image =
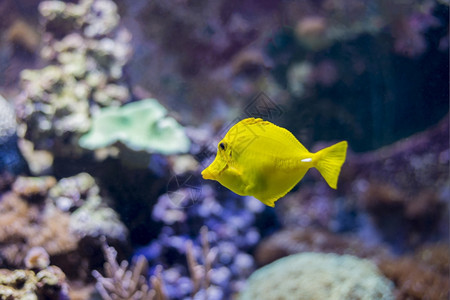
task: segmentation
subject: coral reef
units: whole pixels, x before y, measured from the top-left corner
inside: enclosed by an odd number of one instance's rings
[[[14,270],[0,269],[0,299],[18,299],[41,300],[48,299],[53,300],[69,299],[69,287],[65,275],[61,269],[54,265],[50,266],[49,255],[42,247],[35,247],[30,249],[24,261],[27,269],[18,269]]]
[[[304,228],[311,226],[315,226],[328,229],[332,229],[335,223],[333,223],[337,216],[336,205],[332,201],[335,197],[335,192],[325,188],[319,189],[315,186],[307,185],[302,187],[302,189],[297,192],[291,193],[285,196],[277,209],[277,213],[282,221],[284,226],[289,227],[293,227],[298,226]]]
[[[8,102],[6,99],[1,96],[0,97],[0,110],[1,114],[0,123],[0,143],[2,144],[12,136],[14,136],[16,131],[16,122],[14,116],[14,112],[12,107]]]
[[[0,14],[2,17],[0,23],[0,38],[2,42],[0,46],[0,69],[2,73],[0,80],[0,88],[3,95],[7,98],[11,98],[17,94],[17,84],[19,81],[21,71],[26,68],[35,67],[39,50],[39,45],[41,41],[41,35],[39,23],[39,17],[37,13],[37,7],[40,1],[34,0],[19,3],[11,0],[5,0],[0,3]]]
[[[448,120],[448,0],[322,0],[286,1],[82,0],[70,1],[0,0],[0,92],[9,100],[0,99],[0,299],[102,299],[109,300],[150,299],[262,299],[266,298],[375,299],[443,299],[449,297],[448,198],[449,137]],[[224,128],[243,117],[262,117],[289,129],[309,150],[316,141],[348,140],[352,150],[363,154],[349,152],[336,190],[330,190],[322,180],[310,180],[320,174],[312,170],[298,187],[281,200],[276,209],[268,209],[252,197],[239,197],[218,185],[203,182],[198,172],[215,150]],[[432,129],[411,136],[444,118],[442,122]]]
[[[16,270],[12,271],[3,269],[0,269],[0,299],[42,300],[46,299],[51,300],[69,299],[68,291],[68,287],[64,273],[57,266],[50,266],[36,273],[31,270]]]
[[[450,284],[448,280],[448,264],[446,267],[446,272],[442,273],[436,270],[433,265],[429,265],[419,261],[410,257],[401,257],[403,258],[381,260],[378,264],[381,271],[384,275],[392,280],[396,286],[395,294],[397,299],[401,300],[412,299],[429,299],[431,300],[446,299],[450,296]],[[446,249],[448,258],[449,249],[447,245]]]
[[[20,197],[21,197],[30,202],[38,203],[43,201],[49,191],[57,182],[55,178],[51,176],[29,177],[19,176],[15,181],[12,187],[13,192]]]
[[[121,222],[117,213],[112,209],[106,206],[100,197],[97,196],[87,200],[84,204],[71,214],[70,219],[70,229],[76,234],[82,237],[87,236],[95,238],[102,236],[106,236],[112,239],[125,243],[127,239],[128,233],[127,229]]]
[[[439,86],[439,91],[431,101],[438,107],[448,108],[448,92],[444,88],[448,78],[442,71],[448,60],[446,53],[448,46],[438,47],[439,40],[448,40],[448,8],[432,0],[422,1],[345,1],[341,0],[313,1],[277,1],[270,3],[227,1],[192,3],[175,1],[124,1],[123,21],[136,31],[132,33],[143,41],[135,44],[136,54],[130,63],[130,76],[136,85],[147,88],[159,99],[170,107],[183,110],[182,118],[185,123],[198,124],[206,120],[214,123],[219,119],[227,119],[226,114],[234,114],[230,107],[244,107],[259,91],[264,91],[278,104],[286,105],[296,110],[289,119],[296,129],[308,128],[311,140],[340,139],[347,134],[355,139],[358,151],[372,149],[410,134],[403,131],[410,125],[421,131],[444,115],[437,107],[430,115],[424,115],[420,108],[422,89],[410,87],[410,80],[422,80],[416,76],[404,77],[405,72],[419,72],[427,67],[435,85],[424,79],[423,84],[434,90]],[[286,81],[291,68],[303,64],[311,66],[312,76],[305,82],[291,81],[295,85],[304,86],[303,92],[289,94],[290,82]],[[408,107],[418,115],[407,125],[391,117],[398,107]],[[383,119],[399,131],[382,137]],[[374,84],[385,90],[384,96],[372,98]],[[427,62],[432,57],[442,63],[439,68]],[[372,132],[368,120],[378,123]],[[367,99],[372,99],[371,105],[367,105]],[[398,72],[399,67],[405,68]]]
[[[280,258],[298,253],[311,252],[346,254],[368,259],[376,263],[383,274],[395,284],[394,292],[396,299],[443,299],[447,297],[450,289],[448,280],[449,268],[449,244],[438,244],[426,245],[417,250],[414,254],[397,257],[392,255],[386,248],[378,245],[372,246],[357,238],[353,237],[334,234],[320,230],[306,229],[288,229],[282,230],[263,240],[258,246],[255,252],[255,259],[259,265],[266,265]]]
[[[118,142],[120,142],[129,148],[134,151],[146,151],[152,153],[170,154],[186,152],[189,150],[190,143],[182,128],[173,118],[166,116],[167,110],[154,99],[147,99],[127,104],[121,107],[110,107],[101,109],[98,113],[93,116],[93,123],[90,131],[81,137],[79,141],[80,146],[91,150],[106,147]]]
[[[326,188],[321,181],[310,183],[306,180],[298,191],[286,196],[277,208],[277,214],[285,227],[305,227],[313,226],[334,232],[356,231],[362,240],[374,242],[387,242],[391,249],[399,254],[426,241],[433,241],[448,232],[447,192],[448,166],[448,118],[444,118],[437,126],[381,149],[361,154],[350,153],[338,183],[339,191],[333,191]],[[321,176],[317,173],[312,172],[305,178]]]
[[[72,177],[64,178],[59,181],[52,177],[18,177],[12,186],[12,190],[3,194],[0,200],[0,225],[3,229],[0,234],[0,265],[10,267],[23,267],[24,261],[26,265],[41,264],[44,259],[36,249],[43,249],[49,255],[52,262],[59,267],[71,278],[86,280],[90,270],[98,265],[98,258],[92,252],[95,248],[99,249],[100,245],[96,240],[100,235],[104,236],[122,250],[126,242],[128,233],[125,227],[120,221],[117,214],[107,206],[107,198],[99,196],[99,189],[93,178],[86,173],[82,173]]]
[[[139,257],[133,266],[129,266],[127,261],[124,261],[119,265],[117,261],[117,253],[114,248],[103,244],[103,250],[106,261],[104,267],[106,277],[102,276],[98,271],[94,270],[93,275],[97,281],[96,287],[100,294],[104,300],[123,300],[127,299],[144,300],[160,299],[166,299],[160,288],[150,289],[146,282],[145,276],[148,267],[146,259],[142,256]],[[160,275],[158,275],[151,281],[160,282]],[[160,292],[157,296],[156,291]]]
[[[332,0],[323,5],[315,6],[311,0],[301,4],[293,3],[286,8],[286,14],[285,25],[294,24],[294,29],[296,37],[301,44],[311,50],[315,51],[329,47],[335,42],[353,38],[364,33],[372,34],[377,32],[384,26],[383,22],[387,22],[366,2],[354,1]]]
[[[33,53],[38,50],[40,42],[40,35],[35,28],[31,26],[31,24],[26,21],[22,19],[16,19],[7,30],[7,41],[11,43],[17,47],[22,49],[29,53]]]
[[[57,183],[52,186],[48,193],[49,199],[61,210],[66,212],[69,211],[73,211],[80,207],[86,202],[93,198],[98,198],[100,190],[93,177],[86,173],[80,173],[74,176],[60,179]]]
[[[130,62],[130,75],[136,86],[144,87],[169,107],[184,112],[180,117],[183,123],[200,125],[205,119],[209,121],[222,121],[235,116],[228,106],[243,107],[243,100],[251,100],[263,88],[270,85],[271,79],[268,71],[270,64],[263,50],[269,34],[279,25],[273,12],[277,4],[232,1],[200,2],[196,4],[171,0],[150,2],[125,0],[124,22],[135,28],[135,34],[148,42],[135,44],[136,54]],[[168,38],[177,35],[176,39]]]
[[[223,296],[218,290],[211,286],[211,277],[214,271],[213,272],[212,266],[217,257],[217,248],[210,248],[209,241],[209,236],[207,227],[201,227],[201,236],[202,254],[201,256],[203,264],[198,263],[194,253],[194,250],[192,241],[186,241],[186,255],[188,267],[193,288],[192,292],[192,296],[200,297],[203,293],[204,298],[210,298],[211,291],[214,296],[211,298],[216,298],[219,296]]]
[[[2,265],[16,266],[20,266],[30,248],[38,246],[43,248],[51,255],[56,255],[69,252],[76,249],[78,239],[69,229],[70,216],[60,211],[51,205],[47,205],[42,209],[42,202],[33,204],[13,192],[3,194],[0,203],[0,222],[3,229],[0,236],[0,258]]]
[[[3,153],[0,157],[0,173],[5,177],[5,173],[14,174],[18,174],[26,170],[26,164],[24,159],[19,150],[17,143],[16,127],[17,127],[13,108],[5,98],[0,95],[0,153]]]
[[[317,51],[331,46],[335,43],[356,38],[365,34],[376,35],[384,28],[390,30],[394,40],[394,50],[403,55],[413,57],[418,56],[426,50],[424,31],[438,25],[437,17],[432,16],[432,9],[436,4],[432,1],[424,1],[419,3],[415,1],[358,1],[331,0],[317,6],[313,1],[306,1],[299,3],[294,2],[286,4],[284,24],[287,27],[292,27],[300,44],[309,50]]]
[[[379,267],[382,272],[396,284],[396,298],[401,300],[405,299],[447,299],[450,295],[450,284],[448,280],[450,264],[449,259],[450,248],[448,244],[442,243],[436,244],[426,244],[414,252],[414,254],[396,258],[387,258],[383,259],[378,262]]]
[[[450,255],[449,257],[450,248],[449,244],[446,244],[442,242],[435,244],[426,244],[415,251],[414,258],[422,263],[427,265],[431,268],[443,275],[448,275],[450,271]]]
[[[369,258],[376,260],[387,257],[391,254],[387,249],[381,246],[369,246],[360,239],[356,237],[339,235],[329,232],[308,227],[308,228],[283,229],[266,238],[259,243],[255,251],[255,258],[258,265],[262,266],[270,263],[280,258],[290,255],[303,252],[315,252],[345,254],[352,255],[363,258]]]
[[[330,0],[318,3],[314,1],[284,1],[279,8],[284,17],[283,28],[274,34],[267,51],[273,67],[272,71],[277,83],[289,90],[290,101],[283,103],[291,113],[285,115],[284,122],[291,125],[294,132],[305,135],[303,142],[310,143],[319,140],[339,140],[345,138],[352,140],[352,148],[356,151],[368,151],[390,144],[415,132],[421,131],[438,122],[448,110],[448,91],[444,88],[448,79],[445,70],[427,62],[432,57],[447,65],[448,8],[433,0],[427,1],[354,1]],[[425,110],[419,108],[424,101],[422,90],[433,95],[429,98],[433,103]],[[421,86],[411,86],[411,81],[415,82]],[[378,95],[373,99],[375,89]],[[412,75],[404,77],[405,72]]]
[[[307,252],[289,256],[278,260],[258,270],[251,275],[244,291],[240,293],[240,299],[333,299],[394,299],[392,291],[392,284],[389,280],[382,276],[376,266],[372,262],[347,255],[312,253]]]
[[[347,168],[347,175],[355,177],[364,177],[368,180],[374,181],[389,182],[393,185],[405,191],[409,189],[410,193],[417,193],[429,187],[436,190],[441,188],[445,185],[447,172],[447,167],[449,163],[447,152],[449,148],[449,118],[447,114],[438,124],[426,130],[399,141],[393,144],[379,149],[375,151],[368,152],[349,160]],[[363,186],[358,180],[354,180],[352,184]],[[351,182],[346,177],[345,182]]]
[[[105,0],[84,0],[77,4],[58,1],[43,1],[38,8],[45,21],[46,34],[44,38],[45,43],[41,53],[42,58],[49,61],[49,65],[40,70],[26,70],[22,72],[21,84],[24,91],[16,104],[21,136],[33,142],[36,148],[49,150],[56,155],[67,155],[79,151],[76,142],[80,135],[90,128],[90,112],[96,108],[111,105],[120,105],[130,99],[127,87],[120,80],[122,76],[122,68],[127,61],[131,50],[129,46],[130,34],[126,31],[117,29],[119,17],[114,2]]]
[[[50,265],[50,259],[49,255],[45,250],[44,248],[40,247],[32,247],[28,252],[25,258],[24,257],[24,262],[27,269],[44,269]]]
[[[164,224],[157,238],[148,245],[136,251],[136,255],[144,255],[151,265],[162,265],[165,270],[162,274],[169,299],[182,299],[192,294],[195,289],[189,278],[190,271],[185,262],[185,256],[191,257],[187,253],[186,243],[192,236],[194,241],[192,251],[195,258],[203,262],[208,261],[204,253],[204,247],[200,247],[201,242],[194,242],[196,237],[202,225],[206,225],[210,230],[208,234],[208,241],[217,253],[217,258],[212,264],[208,281],[210,285],[207,292],[211,299],[221,299],[230,297],[242,288],[247,277],[255,269],[255,263],[253,258],[248,252],[256,245],[260,238],[260,234],[256,226],[256,220],[264,208],[262,203],[252,197],[240,198],[230,193],[219,199],[217,195],[209,185],[196,186],[193,177],[189,181],[179,176],[178,181],[182,184],[175,188],[169,187],[170,192],[159,197],[158,201],[153,210],[153,218],[160,221]],[[190,257],[188,261],[194,261]]]
[[[448,142],[448,116],[435,127],[372,153],[367,153],[354,160],[350,160],[347,169],[347,175],[352,177],[349,194],[360,207],[368,213],[375,226],[379,229],[383,239],[392,244],[397,251],[402,251],[405,247],[418,245],[426,241],[431,241],[448,229],[448,213],[446,209],[449,203],[446,199],[449,161],[448,156],[449,147]]]
[[[106,277],[102,276],[96,269],[92,272],[97,281],[96,287],[104,300],[151,299],[161,300],[170,299],[167,294],[161,265],[156,266],[150,279],[151,283],[151,289],[147,284],[144,276],[147,272],[147,261],[143,255],[137,257],[134,265],[130,267],[127,261],[122,261],[119,266],[116,259],[117,253],[114,248],[104,244],[103,249],[106,260],[104,267]],[[192,241],[186,241],[186,257],[190,275],[190,278],[183,282],[182,285],[191,287],[191,297],[194,299],[200,298],[211,299],[223,299],[223,294],[218,290],[211,286],[212,267],[217,255],[216,248],[210,248],[208,238],[208,229],[202,226],[201,232],[202,260],[203,264],[199,264],[197,261]],[[176,274],[169,274],[169,278]]]

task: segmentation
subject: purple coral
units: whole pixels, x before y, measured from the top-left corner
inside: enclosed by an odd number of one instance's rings
[[[185,262],[186,244],[192,237],[197,237],[200,227],[204,224],[210,228],[206,238],[217,253],[217,257],[212,264],[211,272],[208,279],[210,283],[204,291],[198,290],[197,297],[206,292],[209,299],[221,299],[226,298],[239,291],[246,278],[255,268],[254,258],[248,253],[260,239],[260,233],[255,226],[256,216],[261,213],[264,208],[263,204],[252,197],[238,197],[228,191],[220,202],[215,191],[208,185],[201,185],[200,190],[200,199],[191,206],[187,207],[180,207],[178,202],[174,203],[168,194],[161,195],[153,211],[153,218],[163,223],[164,225],[157,239],[153,240],[149,245],[138,250],[136,254],[142,254],[146,256],[151,265],[162,264],[166,270],[162,274],[170,299],[183,299],[194,292],[196,288],[188,283],[187,278],[190,273]],[[194,258],[204,263],[204,255],[201,244],[197,238],[192,245],[192,254]]]

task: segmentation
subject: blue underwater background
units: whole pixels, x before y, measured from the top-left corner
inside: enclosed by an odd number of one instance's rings
[[[450,199],[449,100],[449,0],[239,0],[69,0],[65,1],[0,0],[0,299],[101,299],[106,300],[161,299],[449,299],[449,203]],[[203,179],[200,173],[215,157],[218,143],[235,123],[248,117],[261,118],[287,129],[312,153],[344,139],[350,146],[335,190],[331,189],[315,168],[310,170],[298,185],[271,208],[250,196],[238,196],[217,182]]]

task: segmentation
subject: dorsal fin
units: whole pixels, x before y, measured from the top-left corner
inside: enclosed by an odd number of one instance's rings
[[[266,138],[274,140],[280,143],[286,143],[286,141],[290,144],[295,147],[300,151],[305,152],[303,151],[309,152],[297,139],[291,132],[284,128],[278,126],[268,121],[265,121],[260,118],[248,118],[242,120],[233,126],[240,127],[240,129],[235,129],[241,132],[245,131],[239,126],[243,126],[248,128],[246,136],[263,136]]]

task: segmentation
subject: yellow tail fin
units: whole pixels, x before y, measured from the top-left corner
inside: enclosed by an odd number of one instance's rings
[[[314,159],[316,161],[315,166],[324,178],[328,184],[331,188],[336,189],[337,185],[338,178],[342,166],[345,161],[347,148],[348,145],[346,141],[343,141],[336,144],[321,150],[316,153]]]

